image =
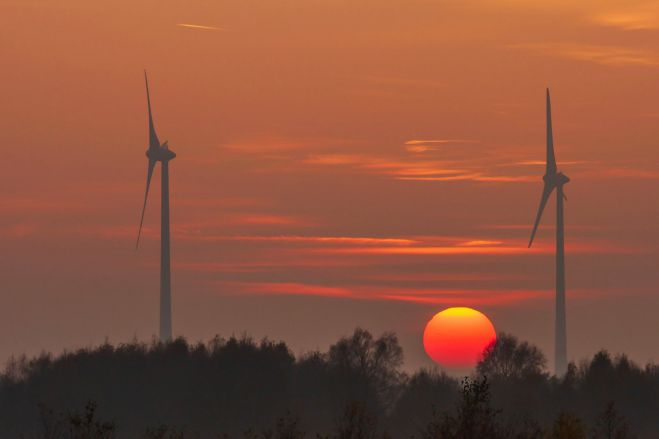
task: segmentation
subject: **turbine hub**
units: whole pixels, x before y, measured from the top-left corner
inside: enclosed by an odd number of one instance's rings
[[[566,175],[561,172],[558,172],[554,174],[545,174],[543,177],[543,181],[548,185],[555,187],[563,185],[569,182],[571,180]]]
[[[557,175],[558,184],[561,185],[568,183],[571,180],[566,175],[561,172],[560,171]]]
[[[146,156],[151,160],[157,161],[164,162],[174,159],[176,157],[176,153],[175,153],[169,149],[166,141],[160,148],[154,149],[149,148],[146,152]]]

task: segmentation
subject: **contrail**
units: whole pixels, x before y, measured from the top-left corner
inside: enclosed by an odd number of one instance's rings
[[[197,29],[205,30],[220,31],[225,31],[225,29],[219,27],[191,24],[180,23],[182,24],[177,24],[177,26],[186,28]]]

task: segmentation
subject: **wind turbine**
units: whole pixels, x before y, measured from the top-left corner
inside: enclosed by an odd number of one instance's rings
[[[555,315],[555,372],[557,376],[563,376],[567,370],[567,341],[566,318],[565,291],[564,231],[564,214],[563,203],[566,198],[562,187],[571,180],[566,175],[558,171],[554,151],[550,95],[548,88],[546,94],[547,142],[546,172],[543,177],[544,186],[537,215],[529,243],[529,249],[533,242],[544,209],[552,193],[556,188],[557,200],[556,243],[556,292]]]
[[[171,284],[170,261],[170,230],[169,207],[169,161],[175,158],[176,154],[169,149],[167,141],[161,144],[154,128],[147,75],[145,70],[145,79],[148,109],[149,127],[149,146],[146,152],[148,163],[146,189],[136,245],[137,250],[139,243],[152,175],[155,167],[158,162],[162,163],[161,180],[161,250],[160,273],[160,317],[159,340],[164,343],[171,341],[172,335],[171,308]]]

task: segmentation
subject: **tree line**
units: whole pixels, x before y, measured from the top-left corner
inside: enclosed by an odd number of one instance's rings
[[[192,344],[181,338],[167,344],[134,342],[115,346],[107,343],[54,356],[49,354],[11,359],[0,377],[0,437],[35,439],[93,439],[137,438],[152,439],[226,438],[265,439],[373,439],[396,438],[447,439],[516,439],[659,438],[659,366],[652,364],[641,367],[623,355],[613,356],[604,350],[578,364],[570,364],[567,374],[560,379],[547,373],[545,355],[536,347],[504,333],[486,349],[472,376],[459,380],[436,369],[423,369],[411,374],[402,372],[403,352],[394,333],[386,333],[377,337],[358,327],[351,336],[342,337],[325,352],[310,352],[296,358],[286,344],[265,339],[257,342],[249,337],[215,338],[207,343]]]

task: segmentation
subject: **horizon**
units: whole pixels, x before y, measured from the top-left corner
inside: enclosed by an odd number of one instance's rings
[[[537,345],[554,364],[554,197],[547,206],[532,248],[527,248],[542,188],[545,154],[545,88],[551,88],[554,138],[558,168],[572,178],[565,190],[568,361],[577,363],[603,349],[642,364],[659,361],[656,342],[659,274],[653,264],[659,251],[659,204],[653,201],[659,179],[659,89],[656,85],[659,57],[659,8],[648,2],[558,2],[393,0],[387,4],[366,0],[334,2],[287,0],[277,5],[194,0],[184,4],[119,1],[112,9],[78,0],[46,4],[28,0],[1,4],[4,103],[0,108],[0,130],[4,138],[3,190],[0,200],[4,292],[0,296],[0,364],[12,357],[115,342],[148,341],[158,332],[159,184],[152,184],[138,253],[135,249],[144,184],[148,126],[143,70],[147,69],[156,130],[179,156],[170,166],[171,190],[173,335],[193,342],[244,333],[285,341],[295,354],[325,349],[360,326],[376,334],[395,331],[405,352],[405,371],[435,365],[423,349],[423,328],[434,315],[449,307],[471,306],[488,316],[496,329]]]

